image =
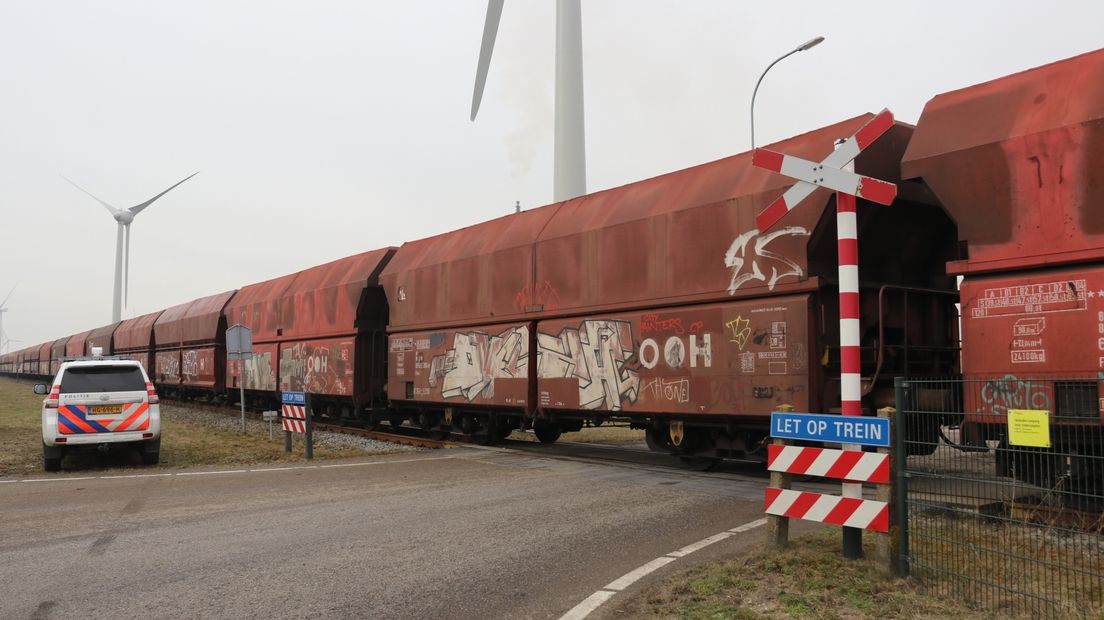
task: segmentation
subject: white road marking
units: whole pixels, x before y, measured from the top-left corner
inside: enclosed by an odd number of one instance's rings
[[[674,558],[680,558],[708,546],[732,536],[734,533],[726,531],[707,538],[682,548],[676,551],[669,553],[668,556]]]
[[[607,585],[604,589],[616,591],[620,591],[631,585],[645,576],[674,561],[676,558],[664,556],[655,559],[648,563],[639,567]]]
[[[604,603],[616,593],[611,591],[599,590],[585,599],[580,603],[562,616],[559,620],[581,620],[585,618],[592,612]]]
[[[217,471],[184,472],[176,473],[177,476],[189,476],[212,475],[224,474],[241,473],[247,473],[248,470],[221,470]]]
[[[0,480],[0,484],[15,483],[50,482],[90,480],[107,480],[156,477],[193,476],[244,473],[258,473],[333,468],[385,465],[462,458],[458,456],[442,456],[421,458],[375,461],[352,463],[343,463],[323,465],[302,465],[285,467],[207,471],[142,474],[128,474],[97,476],[73,477],[61,476],[53,478],[16,480]]]
[[[643,565],[612,582],[602,589],[598,590],[563,615],[559,620],[582,620],[616,594],[647,575],[676,560],[715,543],[729,538],[736,533],[742,533],[763,525],[767,522],[767,518],[761,518],[707,538],[655,559],[648,563]]]
[[[732,529],[727,531],[734,533],[741,533],[755,528],[763,525],[767,523],[767,518],[765,517],[748,523]]]
[[[170,473],[163,473],[159,474],[136,474],[124,475],[104,476],[100,476],[99,479],[116,479],[137,478],[160,477],[170,477],[175,474]]]

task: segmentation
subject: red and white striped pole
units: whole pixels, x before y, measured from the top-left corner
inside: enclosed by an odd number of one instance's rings
[[[766,231],[819,187],[836,189],[841,372],[841,411],[843,415],[861,415],[860,302],[859,293],[856,195],[887,206],[892,204],[896,195],[896,184],[855,174],[852,162],[862,151],[892,127],[894,122],[892,113],[887,109],[878,114],[849,138],[837,143],[835,151],[819,163],[763,149],[755,149],[751,164],[798,179],[796,183],[756,216],[759,231]],[[845,527],[843,534],[844,556],[858,559],[862,554],[861,529]],[[844,498],[862,499],[862,484],[854,482],[844,482],[842,492]],[[846,443],[842,449],[861,451],[861,446]]]
[[[861,395],[860,310],[856,196],[837,191],[837,227],[841,385],[841,411],[843,415],[858,416],[862,414]],[[843,553],[846,558],[856,559],[862,557],[862,528],[843,527]],[[862,499],[862,483],[844,481],[840,492],[844,498]],[[845,450],[863,450],[860,445],[846,444],[841,447]],[[853,171],[855,165],[849,164],[843,168]]]

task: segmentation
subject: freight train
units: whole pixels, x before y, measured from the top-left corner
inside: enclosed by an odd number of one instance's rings
[[[748,152],[695,167],[322,265],[4,355],[0,372],[50,377],[62,356],[86,353],[93,344],[143,362],[161,393],[170,397],[233,401],[242,385],[249,406],[269,406],[279,389],[310,392],[317,414],[469,435],[489,443],[529,427],[542,442],[553,442],[564,432],[614,419],[644,430],[648,446],[694,462],[762,456],[770,412],[785,404],[799,411],[839,412],[841,398],[835,197],[821,188],[769,232],[756,229],[756,216],[792,182],[753,166]],[[1098,375],[1104,364],[1104,49],[936,97],[927,104],[916,127],[899,122],[855,160],[856,172],[898,184],[897,198],[889,208],[859,202],[862,403],[866,414],[893,403],[895,378],[963,376],[983,382],[924,424],[908,429],[918,452],[933,451],[944,426],[957,427],[962,444],[980,449],[1003,436],[1005,410],[991,381],[1016,383],[1018,377],[1081,377],[1020,398],[1071,413],[1097,429],[1104,406]],[[773,144],[773,150],[818,161],[871,118],[869,113]],[[235,323],[252,328],[256,357],[242,367],[225,359],[225,330]],[[946,399],[936,389],[927,400]]]

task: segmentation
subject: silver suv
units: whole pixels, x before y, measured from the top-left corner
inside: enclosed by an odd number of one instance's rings
[[[160,447],[160,423],[159,398],[145,371],[137,361],[98,356],[90,358],[63,362],[42,407],[43,464],[46,471],[59,471],[65,452],[77,449],[95,449],[106,451],[117,446],[137,449],[146,465],[158,464]],[[47,395],[47,385],[34,385],[35,394]]]

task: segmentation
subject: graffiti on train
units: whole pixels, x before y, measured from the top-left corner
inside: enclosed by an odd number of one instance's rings
[[[439,388],[443,398],[461,397],[470,402],[477,398],[494,399],[495,379],[525,379],[528,375],[528,353],[529,331],[527,326],[517,326],[494,335],[479,331],[454,333],[452,347],[445,354],[432,357],[428,381],[430,388]]]
[[[980,394],[982,405],[981,413],[986,413],[998,415],[1007,415],[1009,409],[1021,409],[1050,410],[1051,400],[1045,383],[1019,379],[1016,375],[1008,374],[1001,378],[987,381],[981,387]]]
[[[793,277],[798,281],[806,275],[803,268],[797,263],[783,255],[767,249],[771,242],[781,237],[809,237],[808,229],[798,226],[788,226],[767,234],[760,234],[759,229],[752,229],[738,236],[730,246],[724,257],[725,265],[732,270],[728,292],[733,295],[743,285],[751,281],[764,282],[771,291],[782,278]]]
[[[353,343],[350,339],[341,341],[317,343],[311,342],[302,342],[281,345],[279,356],[279,369],[280,389],[284,391],[300,391],[318,394],[343,395],[352,395],[354,387],[352,371],[353,367]]]

